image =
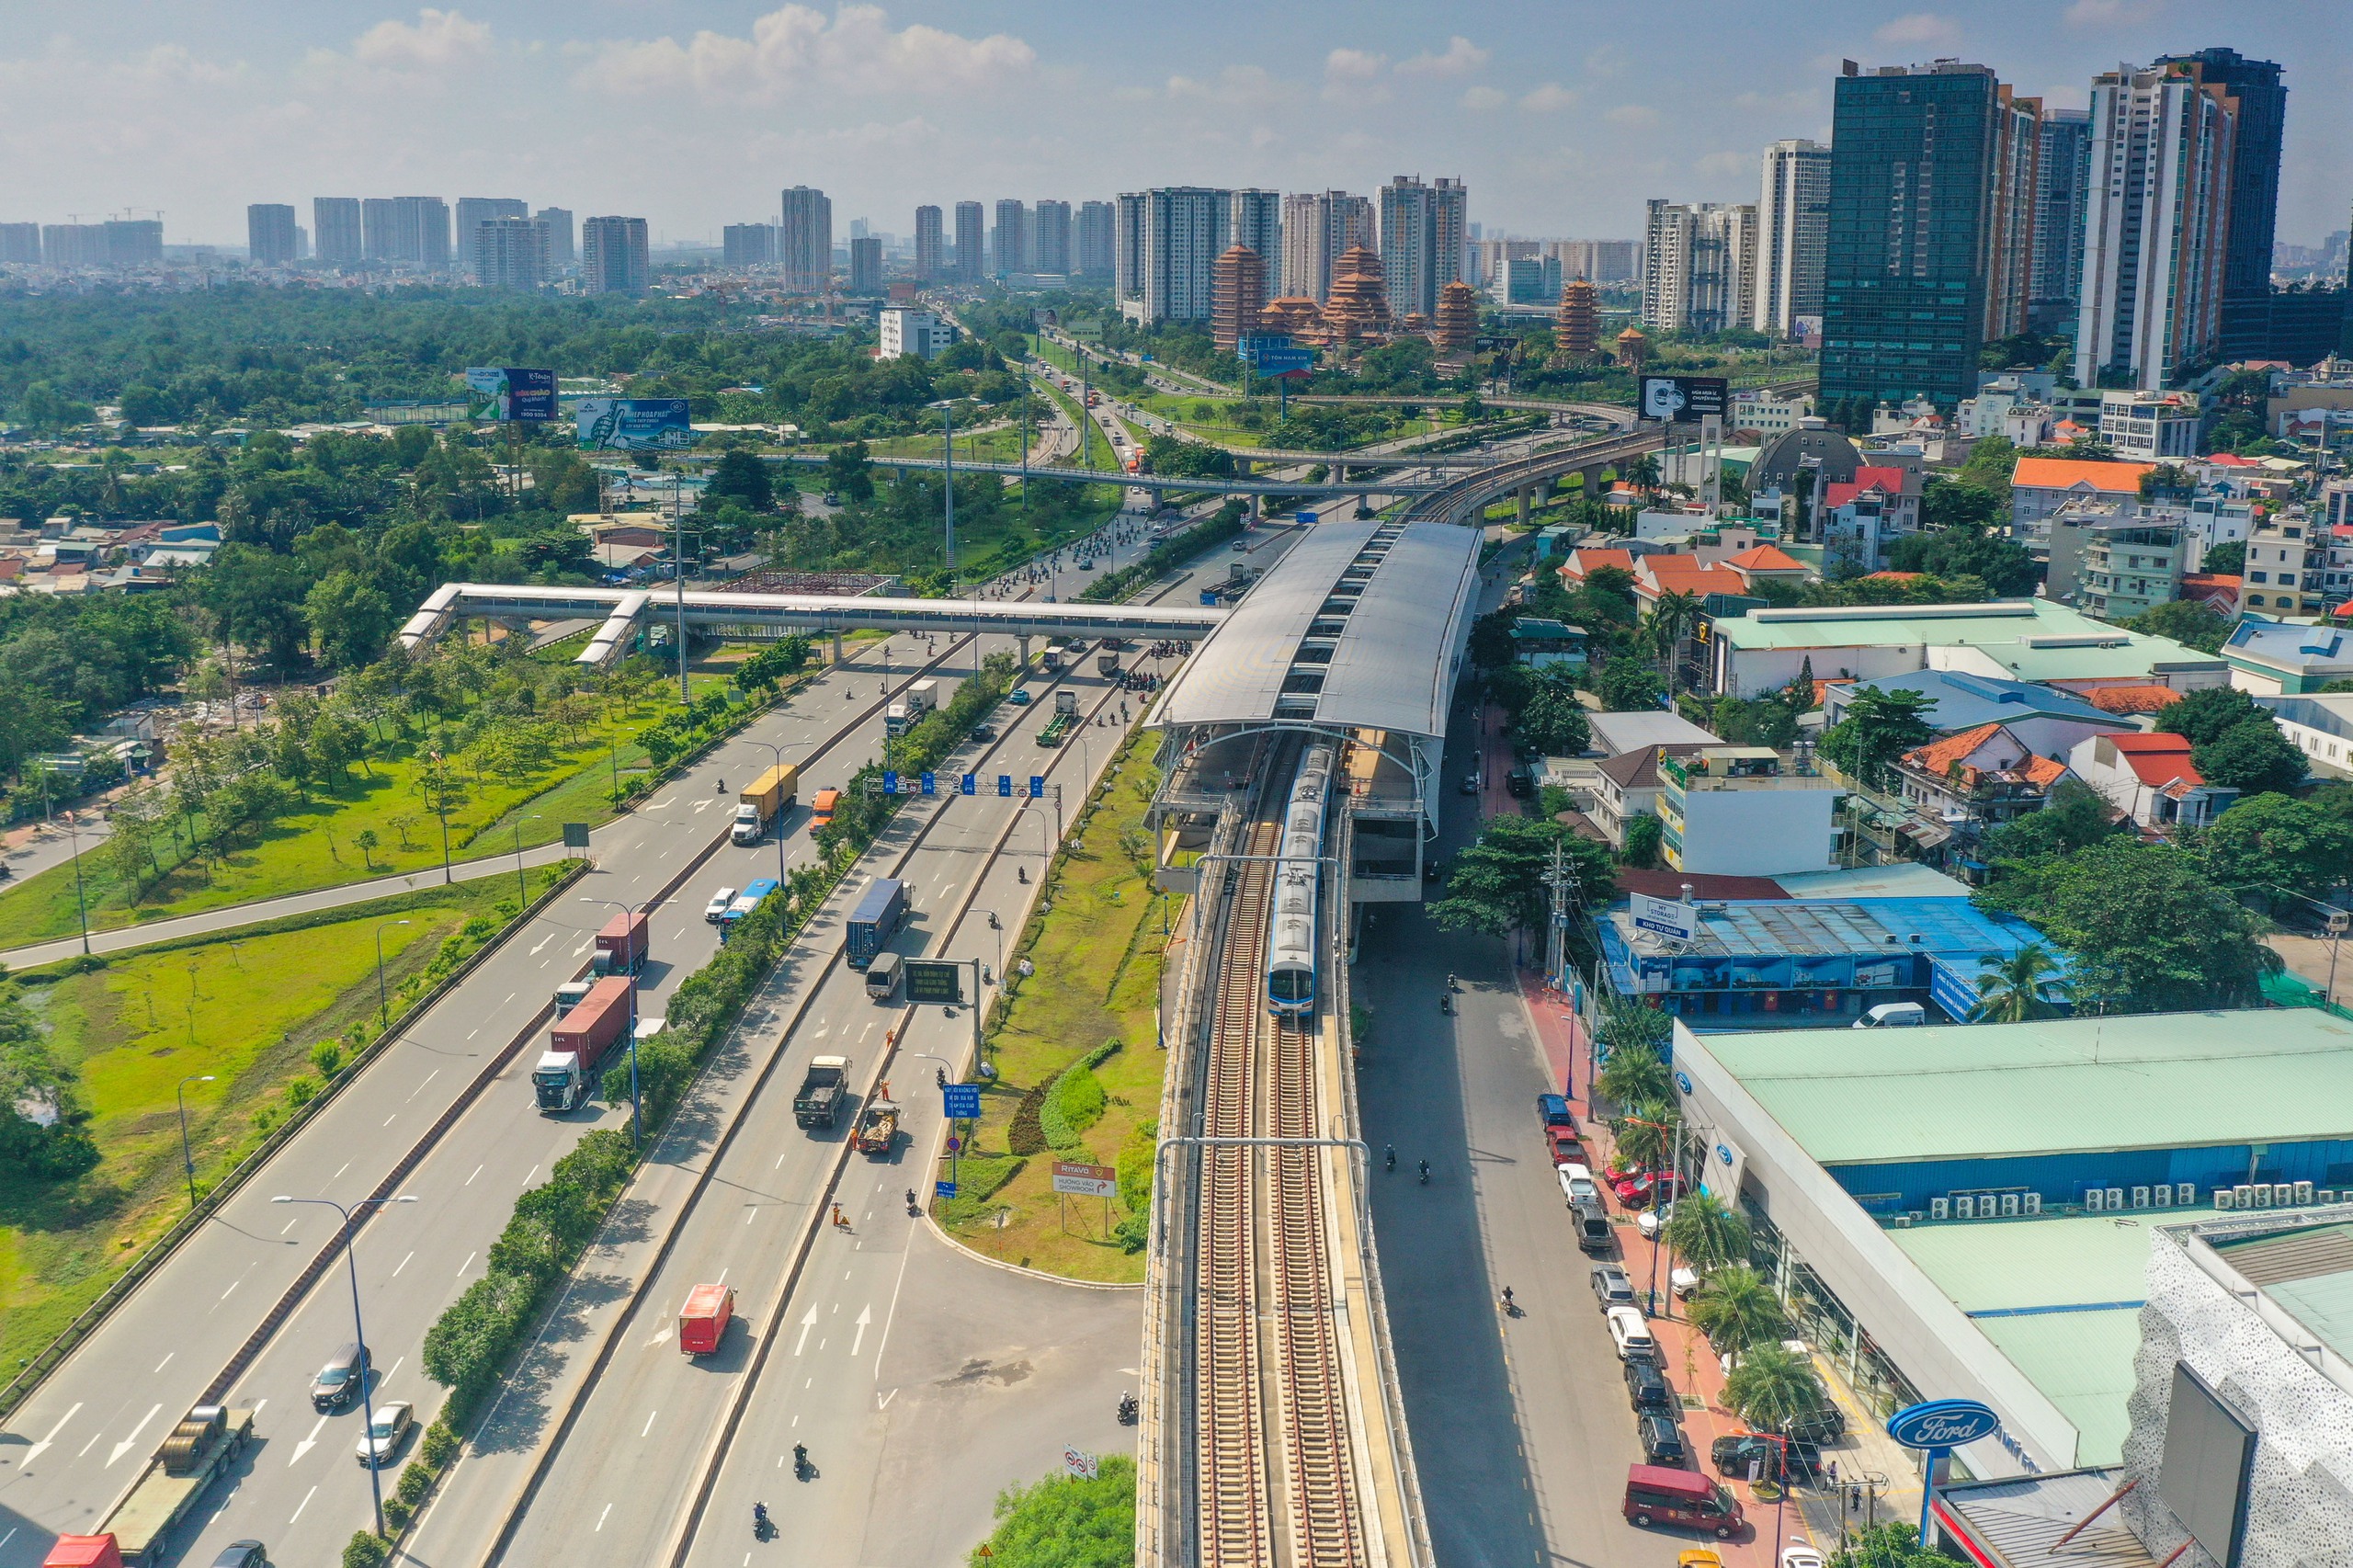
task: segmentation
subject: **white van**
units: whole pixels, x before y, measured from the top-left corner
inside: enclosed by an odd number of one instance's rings
[[[1635,1308],[1625,1306],[1609,1308],[1606,1315],[1607,1326],[1620,1359],[1626,1361],[1655,1359],[1656,1344],[1642,1313]]]
[[[1856,1028],[1921,1027],[1927,1024],[1926,1011],[1921,1005],[1915,1003],[1892,1003],[1878,1005],[1870,1009],[1851,1026]]]

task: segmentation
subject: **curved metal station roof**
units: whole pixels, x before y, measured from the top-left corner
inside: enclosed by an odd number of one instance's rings
[[[1431,522],[1349,521],[1319,523],[1257,582],[1195,653],[1159,701],[1150,722],[1162,728],[1285,722],[1442,736],[1476,584],[1481,534],[1477,529]]]

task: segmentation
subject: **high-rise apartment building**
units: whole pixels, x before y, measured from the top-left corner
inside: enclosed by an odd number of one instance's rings
[[[1883,66],[1867,74],[1848,61],[1835,85],[1830,201],[1824,266],[1821,394],[1828,404],[1848,399],[1903,400],[1921,394],[1949,403],[1974,394],[1984,327],[1998,136],[2006,118],[1995,74],[1985,66],[1943,60],[1928,66]]]
[[[2062,332],[2072,335],[2076,319],[2089,185],[2091,134],[2087,111],[2047,108],[2042,119],[2028,312],[2029,328],[2039,332]]]
[[[364,199],[361,203],[363,215],[363,259],[369,262],[388,262],[393,259],[395,202],[391,199]]]
[[[1029,215],[1025,204],[1019,200],[1007,199],[995,202],[992,245],[990,272],[998,277],[1032,270],[1029,262]]]
[[[1091,280],[1108,281],[1115,274],[1116,216],[1113,203],[1093,199],[1081,203],[1076,215],[1074,262],[1075,274]]]
[[[1227,238],[1230,244],[1240,244],[1256,253],[1265,261],[1267,277],[1274,277],[1282,261],[1281,234],[1282,196],[1276,191],[1255,187],[1232,190],[1228,205]]]
[[[1993,150],[1986,222],[1986,275],[1984,335],[1989,342],[2026,331],[2029,320],[2040,145],[2041,100],[2017,97],[2006,85],[1997,87],[1993,123]]]
[[[773,266],[777,259],[775,226],[765,223],[742,223],[722,226],[722,265],[732,270]]]
[[[270,266],[290,265],[299,257],[295,210],[290,204],[256,203],[248,206],[248,256],[255,265]]]
[[[1435,317],[1438,290],[1461,276],[1467,221],[1467,190],[1461,181],[1444,177],[1425,185],[1418,176],[1399,175],[1380,190],[1380,244],[1390,309],[1400,317],[1416,313],[1427,320]]]
[[[461,262],[471,266],[473,233],[478,224],[496,219],[528,219],[530,215],[528,203],[517,199],[459,198],[454,206],[456,252]]]
[[[984,209],[980,201],[962,201],[956,204],[956,278],[961,282],[977,285],[985,275],[984,243]]]
[[[922,205],[915,212],[915,274],[919,281],[929,282],[946,278],[945,244],[942,210],[938,205]]]
[[[582,285],[586,293],[642,293],[651,280],[647,221],[638,217],[597,216],[586,219],[582,227]]]
[[[1267,302],[1265,258],[1255,250],[1236,242],[1218,257],[1213,267],[1211,323],[1214,345],[1221,353],[1233,353],[1242,336],[1256,331],[1259,313]]]
[[[1757,208],[1751,204],[1678,204],[1656,199],[1648,201],[1642,324],[1651,329],[1708,334],[1743,326],[1756,319],[1756,283],[1757,269]]]
[[[847,292],[854,297],[870,297],[883,292],[883,268],[882,242],[878,236],[863,235],[852,237],[849,243]]]
[[[1141,315],[1145,267],[1144,249],[1149,201],[1147,192],[1120,193],[1115,203],[1114,272],[1114,298],[1122,313],[1132,318]]]
[[[450,215],[448,204],[438,197],[415,197],[390,199],[368,199],[362,202],[364,258],[371,261],[400,262],[434,269],[447,268],[450,261]]]
[[[1070,202],[1060,200],[1040,200],[1033,207],[1031,225],[1030,269],[1033,273],[1068,276],[1074,269],[1072,249],[1073,215]]]
[[[1636,256],[1637,243],[1631,240],[1571,240],[1553,243],[1562,259],[1564,278],[1584,279],[1595,283],[1631,281],[1637,277]]]
[[[573,210],[551,206],[540,209],[532,216],[546,224],[548,232],[548,258],[551,276],[570,271],[577,265],[574,218]]]
[[[1819,316],[1828,217],[1831,148],[1810,140],[1793,139],[1774,142],[1764,154],[1760,199],[1757,208],[1756,271],[1753,324],[1757,331],[1781,335],[1792,335],[1797,318]]]
[[[2220,351],[2226,359],[2281,357],[2269,341],[2269,290],[2287,92],[2279,62],[2246,59],[2229,48],[2211,48],[2194,53],[2160,59],[2155,64],[2196,66],[2202,83],[2220,87],[2235,101],[2227,233],[2223,267]]]
[[[42,261],[40,226],[35,222],[0,222],[0,264],[38,265]]]
[[[2074,366],[2077,385],[2088,387],[2122,381],[2149,392],[2165,388],[2178,369],[2219,348],[2234,163],[2236,101],[2222,85],[2204,82],[2198,63],[2120,69],[2095,78],[2090,108],[2092,171]]]
[[[51,224],[41,226],[41,253],[43,261],[51,267],[97,267],[106,264],[104,226],[97,224]]]
[[[1370,199],[1337,190],[1287,195],[1282,202],[1280,292],[1287,297],[1312,299],[1320,304],[1328,298],[1339,257],[1354,247],[1377,248],[1379,238],[1373,206]]]
[[[1212,313],[1213,273],[1217,258],[1227,246],[1231,193],[1223,188],[1162,187],[1121,196],[1120,202],[1120,294],[1122,312],[1143,323],[1209,320]]]
[[[778,257],[787,288],[820,291],[831,284],[833,261],[832,218],[830,200],[823,191],[801,185],[782,191]]]
[[[160,263],[162,259],[163,227],[160,220],[108,220],[102,226],[102,264],[110,267],[125,267]]]
[[[468,232],[467,270],[475,285],[486,289],[513,291],[531,291],[544,287],[552,278],[549,227],[542,220],[521,216],[504,216],[478,220]]]
[[[339,266],[357,265],[366,258],[359,198],[317,198],[313,201],[313,253],[320,262]]]

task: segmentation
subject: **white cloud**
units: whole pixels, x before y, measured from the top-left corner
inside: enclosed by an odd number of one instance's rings
[[[1166,83],[1167,97],[1241,104],[1266,104],[1282,101],[1293,96],[1295,90],[1273,77],[1264,67],[1253,64],[1226,66],[1214,79],[1207,80],[1173,74]]]
[[[1586,58],[1586,68],[1588,74],[1598,76],[1615,76],[1622,74],[1631,67],[1631,58],[1623,49],[1614,44],[1606,44],[1590,51]]]
[[[1489,52],[1461,35],[1454,35],[1443,53],[1426,52],[1401,62],[1395,69],[1402,75],[1459,76],[1469,74],[1485,65],[1490,57]]]
[[[1695,166],[1701,175],[1719,177],[1755,173],[1758,166],[1759,153],[1752,152],[1725,150],[1709,153],[1699,159]]]
[[[1659,118],[1656,110],[1645,105],[1629,104],[1616,107],[1605,112],[1604,118],[1611,123],[1622,126],[1638,128],[1654,125]]]
[[[858,93],[921,92],[945,85],[1001,85],[1008,75],[1024,74],[1036,64],[1036,51],[1022,40],[1004,33],[972,39],[919,24],[893,31],[879,6],[845,6],[830,18],[807,6],[789,5],[756,19],[748,38],[704,29],[682,45],[671,38],[608,43],[580,74],[585,83],[624,94],[688,89],[749,98],[772,98],[789,90],[821,85]]]
[[[1519,108],[1531,112],[1548,113],[1564,110],[1578,102],[1578,94],[1557,83],[1547,82],[1533,89],[1519,99]]]
[[[1387,55],[1344,48],[1335,48],[1326,55],[1325,71],[1328,77],[1355,80],[1366,80],[1377,75],[1387,62]]]
[[[1903,46],[1957,47],[1961,37],[1958,25],[1949,18],[1928,12],[1916,12],[1895,17],[1874,30],[1873,39],[1884,44]]]
[[[359,64],[379,69],[402,70],[444,69],[486,53],[492,46],[491,24],[468,20],[458,11],[424,7],[415,26],[388,18],[363,33],[353,44],[351,58]]]
[[[1467,90],[1462,96],[1461,102],[1464,108],[1477,111],[1487,111],[1501,108],[1510,101],[1507,94],[1492,86],[1477,85]]]
[[[2152,0],[2075,0],[2064,14],[2064,19],[2070,27],[2086,28],[2134,25],[2152,19],[2160,7]]]

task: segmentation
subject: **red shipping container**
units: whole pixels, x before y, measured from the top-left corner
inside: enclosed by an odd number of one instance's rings
[[[679,1318],[679,1343],[683,1353],[692,1356],[712,1353],[719,1347],[733,1315],[734,1294],[732,1289],[716,1283],[693,1286]]]

